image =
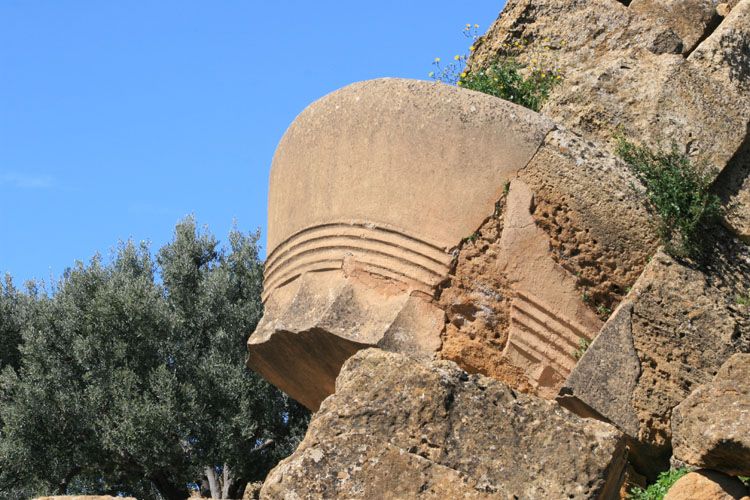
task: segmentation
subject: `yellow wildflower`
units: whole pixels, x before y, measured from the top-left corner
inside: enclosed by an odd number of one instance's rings
[[[438,57],[437,56],[434,60],[435,63],[439,63],[440,62],[440,58]]]
[[[454,60],[459,61],[461,57],[459,56],[461,55],[455,55],[454,58]]]
[[[475,46],[473,45],[472,44],[469,48],[470,51],[474,51],[475,50]]]
[[[463,84],[463,82],[459,80],[457,83],[458,86],[462,86]]]
[[[467,73],[466,72],[462,72],[460,75],[461,78],[465,78],[467,75]]]
[[[474,28],[477,29],[479,28],[479,25],[478,24],[474,24]]]

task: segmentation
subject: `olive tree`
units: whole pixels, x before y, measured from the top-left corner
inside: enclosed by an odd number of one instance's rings
[[[199,232],[192,217],[178,223],[172,241],[158,251],[154,260],[146,244],[122,243],[108,263],[98,256],[67,271],[51,291],[33,284],[22,294],[7,280],[0,305],[2,345],[16,342],[17,359],[9,357],[0,376],[0,493],[11,497],[30,493],[125,493],[144,498],[185,499],[191,487],[203,487],[215,498],[237,498],[247,482],[261,480],[278,460],[292,451],[303,434],[309,416],[304,409],[244,367],[245,340],[261,317],[262,264],[258,254],[258,235],[232,231],[226,249],[205,230]]]

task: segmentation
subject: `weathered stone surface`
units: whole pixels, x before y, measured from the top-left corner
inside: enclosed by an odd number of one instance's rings
[[[440,346],[440,335],[444,327],[444,312],[425,299],[405,293],[403,287],[383,280],[376,280],[366,273],[339,271],[307,273],[285,286],[265,303],[265,317],[249,341],[248,364],[271,382],[311,409],[317,409],[321,401],[334,391],[335,378],[343,362],[358,350],[370,346],[376,346],[417,354],[433,352]]]
[[[637,276],[657,244],[641,191],[632,188],[636,181],[622,162],[530,111],[486,95],[439,84],[389,79],[354,84],[319,100],[299,116],[280,143],[272,171],[269,207],[269,247],[264,290],[265,316],[249,340],[248,365],[313,410],[332,390],[340,365],[355,351],[368,346],[429,357],[434,354],[459,362],[469,370],[495,376],[518,388],[552,398],[575,364],[574,354],[582,340],[591,340],[603,324],[595,309],[606,312]],[[478,233],[485,234],[494,226],[493,250],[480,252],[485,265],[466,265],[466,251]],[[620,214],[618,225],[611,224],[612,213]]]
[[[698,388],[672,411],[673,452],[676,459],[693,465],[722,471],[732,475],[750,475],[750,354],[735,354],[723,365],[712,382]]]
[[[675,482],[664,497],[665,500],[750,500],[750,493],[741,481],[716,471],[706,470],[699,470],[687,474]]]
[[[730,3],[720,3],[716,5],[716,11],[718,15],[722,17],[726,17],[730,12],[731,11],[731,7]]]
[[[563,130],[557,129],[549,133],[536,155],[507,187],[507,194],[496,204],[496,213],[460,249],[455,267],[441,293],[439,303],[446,312],[448,322],[439,356],[456,362],[468,371],[482,373],[503,381],[517,389],[549,397],[554,395],[576,361],[574,354],[580,347],[580,342],[594,337],[611,311],[637,279],[658,243],[652,219],[647,212],[642,190],[635,188],[637,182],[624,164],[610,154]]]
[[[750,130],[748,138],[716,180],[715,189],[722,199],[725,208],[724,223],[731,231],[746,243],[750,243]]]
[[[422,498],[509,498],[515,495],[519,498],[612,498],[619,490],[624,462],[624,444],[619,433],[608,424],[575,416],[552,402],[514,392],[501,383],[480,375],[468,375],[451,362],[441,361],[422,364],[404,355],[369,349],[357,353],[345,364],[337,381],[336,393],[324,401],[311,423],[306,436],[296,452],[270,472],[262,491],[262,498]]]
[[[552,256],[560,265],[578,278],[578,286],[592,308],[603,310],[602,318],[606,319],[615,305],[619,303],[642,272],[646,263],[658,246],[657,233],[653,216],[648,212],[644,189],[622,161],[596,145],[558,127],[548,135],[542,147],[518,176],[534,191],[534,214],[536,222],[549,236]]]
[[[682,49],[683,53],[689,53],[720,20],[713,1],[709,0],[632,0],[628,8],[642,17],[651,19],[653,23],[669,26],[682,43]]]
[[[625,301],[618,308],[586,351],[560,391],[558,402],[563,406],[580,415],[603,419],[615,423],[620,429],[632,436],[637,434],[639,426],[637,415],[630,400],[641,373],[641,366],[633,344],[631,320],[632,321],[633,302]]]
[[[266,263],[264,293],[265,315],[249,342],[248,365],[313,410],[331,390],[340,365],[353,352],[367,345],[430,354],[439,347],[444,315],[432,302],[435,287],[447,277],[453,257],[452,250],[491,214],[506,182],[526,165],[553,126],[550,121],[526,109],[483,94],[425,82],[385,79],[353,84],[314,103],[295,120],[280,143],[272,166],[269,200],[268,258]]]
[[[582,301],[580,293],[576,287],[576,278],[555,262],[549,251],[549,241],[545,232],[535,224],[533,214],[533,194],[526,184],[516,178],[510,185],[503,233],[499,242],[500,252],[497,261],[497,266],[511,284],[511,288],[514,292],[510,302],[510,314],[508,330],[508,343],[503,354],[512,365],[523,368],[540,395],[552,398],[575,365],[574,353],[582,339],[589,342],[601,328],[601,322],[594,312]]]
[[[750,93],[748,89],[748,31],[747,12],[750,0],[740,0],[724,19],[714,15],[712,2],[693,0],[660,1],[634,0],[629,7],[614,0],[511,0],[485,36],[478,40],[471,64],[474,69],[484,66],[517,42],[528,42],[519,55],[519,61],[558,69],[564,76],[542,109],[543,113],[577,133],[606,145],[618,131],[634,140],[665,148],[673,143],[691,155],[706,159],[718,169],[723,168],[745,139],[750,118]]]
[[[255,500],[259,499],[260,495],[260,491],[262,487],[263,482],[253,482],[247,484],[244,491],[243,495],[242,500]]]
[[[744,297],[750,289],[750,249],[720,230],[717,235],[712,261],[701,270],[688,267],[660,252],[651,260],[618,313],[604,328],[602,337],[594,342],[566,383],[560,398],[569,408],[588,414],[598,414],[616,425],[631,438],[634,459],[642,472],[653,473],[653,459],[667,460],[672,436],[670,424],[672,409],[685,399],[693,389],[708,382],[726,360],[735,352],[750,352],[750,310],[737,302],[737,297]],[[596,374],[610,366],[622,380],[614,380]]]

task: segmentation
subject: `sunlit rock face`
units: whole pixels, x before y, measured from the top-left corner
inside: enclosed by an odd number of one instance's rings
[[[505,183],[527,164],[553,126],[550,121],[521,107],[488,96],[443,85],[397,79],[383,79],[354,84],[320,99],[301,113],[282,138],[272,165],[269,195],[268,253],[264,291],[265,317],[249,340],[249,366],[310,408],[315,409],[332,390],[342,362],[359,349],[372,346],[429,357],[439,349],[445,324],[443,311],[434,304],[435,290],[450,272],[454,249],[492,214],[497,200],[502,196]]]
[[[453,360],[468,371],[493,376],[520,390],[553,397],[576,363],[576,349],[598,333],[603,321],[580,281],[588,283],[596,300],[635,279],[648,254],[649,223],[633,178],[616,158],[558,128],[544,116],[492,96],[441,84],[397,79],[381,79],[354,84],[322,98],[302,112],[282,138],[272,165],[269,196],[268,252],[263,297],[266,314],[249,340],[248,366],[313,410],[334,390],[334,381],[344,361],[361,348],[376,347],[421,358],[435,357]],[[558,248],[574,246],[580,250],[568,259]]]

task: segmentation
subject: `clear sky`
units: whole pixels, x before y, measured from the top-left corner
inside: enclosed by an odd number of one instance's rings
[[[9,272],[18,285],[28,279],[57,277],[77,260],[87,260],[98,251],[106,255],[121,239],[151,240],[153,251],[170,239],[175,223],[189,213],[224,241],[234,219],[243,232],[259,227],[265,233],[268,172],[275,147],[286,127],[305,106],[330,91],[359,80],[388,76],[426,79],[434,57],[449,58],[468,49],[469,41],[460,33],[466,23],[479,24],[482,33],[499,14],[503,0],[475,0],[469,3],[444,0],[354,2],[350,1],[160,1],[2,0],[0,4],[0,273]]]

